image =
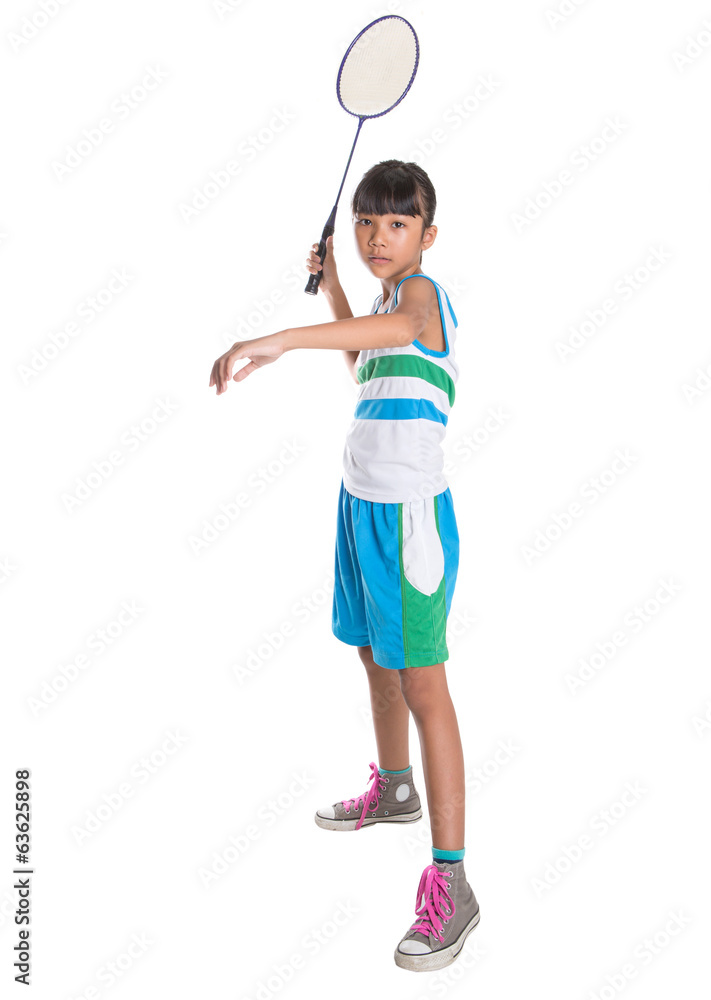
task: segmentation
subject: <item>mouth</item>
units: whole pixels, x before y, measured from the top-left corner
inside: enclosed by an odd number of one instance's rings
[[[382,264],[390,262],[388,258],[377,256],[369,256],[369,262],[376,264]]]

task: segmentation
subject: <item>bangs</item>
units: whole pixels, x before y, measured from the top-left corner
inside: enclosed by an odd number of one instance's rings
[[[410,175],[398,176],[393,174],[381,176],[365,177],[358,186],[353,196],[352,207],[353,214],[380,215],[394,214],[410,216],[424,216],[420,200],[420,191],[415,178]]]

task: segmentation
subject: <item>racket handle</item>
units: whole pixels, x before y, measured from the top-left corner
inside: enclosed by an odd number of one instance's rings
[[[334,234],[334,226],[328,223],[324,227],[318,249],[319,262],[323,264],[327,251],[326,241],[330,235]],[[318,289],[323,272],[322,270],[311,274],[304,290],[308,294],[317,295]]]

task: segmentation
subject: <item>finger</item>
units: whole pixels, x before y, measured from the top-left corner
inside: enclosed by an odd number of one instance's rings
[[[229,352],[220,358],[219,379],[221,387],[221,391],[225,391],[227,382],[230,376],[232,364],[231,361],[231,352]]]
[[[236,372],[233,377],[233,380],[238,382],[249,375],[252,372],[257,369],[258,366],[251,360],[246,366]]]

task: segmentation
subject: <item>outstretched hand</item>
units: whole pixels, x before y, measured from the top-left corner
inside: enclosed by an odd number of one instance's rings
[[[216,395],[225,392],[230,378],[238,383],[254,371],[277,360],[286,350],[284,330],[277,333],[242,342],[237,342],[224,354],[215,361],[212,370],[209,387],[216,385]],[[249,363],[240,369],[232,375],[233,368],[236,361],[243,358],[250,358]]]

